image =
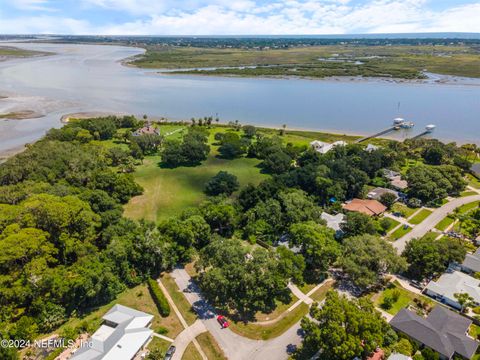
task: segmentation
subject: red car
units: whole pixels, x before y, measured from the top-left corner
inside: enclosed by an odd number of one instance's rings
[[[229,324],[225,317],[221,315],[219,315],[217,316],[217,320],[223,329],[224,328],[225,328],[229,327]]]

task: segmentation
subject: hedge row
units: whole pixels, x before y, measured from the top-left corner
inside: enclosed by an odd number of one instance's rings
[[[169,316],[170,312],[170,307],[168,302],[165,296],[156,281],[152,279],[148,279],[148,286],[152,297],[158,308],[159,312],[163,318]]]

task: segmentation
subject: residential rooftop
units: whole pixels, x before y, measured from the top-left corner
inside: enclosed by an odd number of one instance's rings
[[[451,271],[441,275],[437,281],[430,281],[425,290],[427,293],[432,292],[452,301],[453,302],[457,302],[454,295],[460,293],[468,293],[473,298],[476,303],[480,303],[480,280],[473,278],[473,277],[458,271]]]
[[[467,359],[471,359],[474,355],[479,345],[479,343],[466,335],[472,321],[445,308],[439,305],[432,310],[428,316],[424,318],[409,310],[403,309],[391,320],[390,325],[398,331],[407,335],[413,339],[436,351],[448,359],[452,358],[456,354],[463,356]]]
[[[104,322],[96,332],[91,337],[87,343],[76,352],[72,358],[74,360],[132,360],[138,352],[148,341],[153,333],[149,327],[153,319],[152,315],[121,305],[117,304],[108,311],[103,317]]]
[[[365,200],[356,198],[351,201],[343,205],[343,209],[350,211],[363,213],[370,216],[377,216],[385,212],[387,209],[383,204],[376,200]]]

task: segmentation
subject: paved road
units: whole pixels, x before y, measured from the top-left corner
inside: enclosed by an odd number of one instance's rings
[[[173,344],[176,348],[176,351],[173,356],[171,360],[181,360],[184,353],[188,345],[193,341],[195,341],[196,337],[203,333],[207,331],[203,323],[199,320],[198,320],[189,327],[185,328],[175,339]],[[207,356],[203,353],[203,349],[201,353],[202,358],[208,360]]]
[[[398,240],[393,243],[393,245],[397,250],[400,254],[404,250],[407,242],[414,238],[420,238],[437,225],[438,221],[439,222],[449,214],[453,212],[455,208],[456,208],[471,202],[480,201],[480,195],[473,195],[466,197],[460,198],[456,198],[439,208],[433,211],[421,224],[417,225],[407,234]]]
[[[179,288],[184,294],[195,310],[207,329],[214,337],[219,345],[222,349],[229,360],[255,360],[276,359],[280,360],[289,358],[287,350],[292,350],[301,343],[300,328],[300,322],[297,323],[279,337],[267,341],[253,340],[238,335],[228,329],[222,329],[216,320],[214,310],[201,296],[199,290],[193,282],[187,272],[182,268],[177,268],[172,272],[172,276],[175,280]]]

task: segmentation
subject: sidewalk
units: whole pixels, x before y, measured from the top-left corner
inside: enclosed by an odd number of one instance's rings
[[[177,347],[172,360],[181,360],[184,352],[189,343],[192,342],[204,360],[209,360],[201,348],[195,337],[207,330],[203,324],[199,319],[193,324],[189,327],[183,316],[176,305],[165,287],[161,281],[157,278],[157,283],[167,299],[168,302],[180,321],[184,329],[176,338],[172,344]]]

